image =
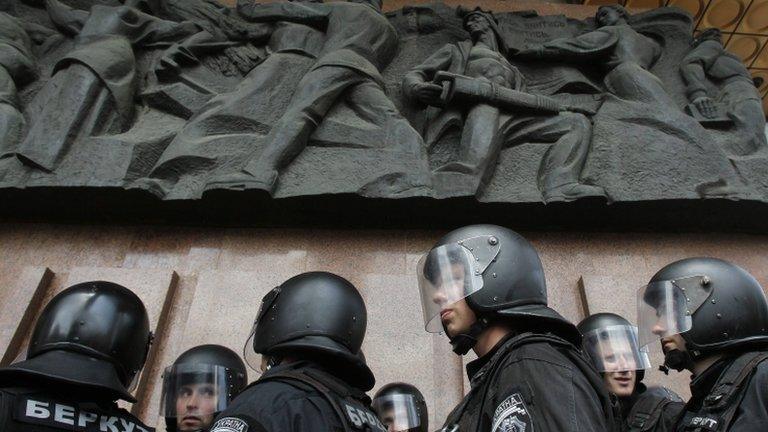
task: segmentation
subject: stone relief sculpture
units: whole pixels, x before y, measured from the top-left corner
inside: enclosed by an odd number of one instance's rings
[[[401,144],[414,158],[420,158],[422,153],[422,140],[401,115],[382,89],[383,81],[379,71],[389,64],[397,49],[397,32],[382,14],[379,0],[354,0],[349,2],[313,3],[279,3],[252,5],[241,8],[239,12],[252,21],[271,20],[305,23],[312,23],[325,29],[326,39],[316,62],[299,83],[286,111],[270,131],[260,154],[249,161],[240,173],[213,179],[211,187],[257,187],[273,191],[281,169],[303,150],[312,132],[344,93],[346,101],[355,112],[374,124],[394,123]],[[428,179],[423,178],[421,185],[425,185]],[[411,188],[407,182],[402,187]]]
[[[535,47],[530,47],[513,54],[522,58],[554,59],[559,62],[598,62],[605,73],[604,82],[609,92],[624,99],[667,104],[674,105],[674,101],[668,97],[659,79],[649,71],[661,55],[661,47],[658,42],[636,31],[629,23],[629,13],[620,5],[600,6],[595,18],[598,26],[595,30],[573,38],[557,39]]]
[[[692,39],[692,18],[676,8],[661,8],[632,16],[620,6],[600,6],[593,21],[523,12],[497,13],[479,9],[457,11],[441,3],[413,6],[384,14],[376,0],[318,2],[300,1],[260,4],[242,0],[232,9],[212,0],[131,0],[90,5],[86,11],[68,0],[46,0],[42,2],[16,2],[0,14],[0,188],[79,186],[139,189],[163,199],[195,199],[218,189],[263,191],[276,198],[331,194],[352,194],[380,198],[428,197],[435,198],[471,197],[488,202],[557,202],[587,198],[612,201],[723,198],[768,201],[768,159],[760,97],[744,65],[725,51],[713,31]]]
[[[579,175],[586,158],[591,138],[591,123],[583,114],[575,112],[562,112],[566,109],[552,99],[525,93],[525,78],[520,71],[506,60],[508,49],[492,13],[477,9],[462,12],[465,27],[472,39],[454,44],[448,44],[406,74],[403,83],[404,95],[426,104],[443,108],[435,111],[425,131],[428,144],[433,144],[453,121],[461,117],[468,100],[473,100],[461,125],[462,129],[459,160],[443,165],[436,170],[435,179],[445,195],[475,194],[495,167],[500,146],[524,142],[538,142],[551,144],[541,163],[538,180],[545,201],[573,200],[585,196],[600,196],[604,194],[601,188],[579,183]],[[457,101],[447,101],[442,96],[452,94],[443,87],[466,90],[452,95]]]
[[[690,104],[685,109],[704,125],[732,125],[740,138],[734,142],[735,153],[739,156],[750,156],[766,150],[765,116],[763,112],[761,98],[750,74],[739,58],[733,54],[726,52],[722,44],[721,34],[718,29],[712,28],[704,31],[693,40],[691,50],[681,62],[680,72],[686,84],[686,93]],[[718,87],[714,97],[709,94],[710,81]]]
[[[53,171],[62,156],[78,138],[108,133],[124,132],[131,126],[134,115],[134,97],[137,83],[136,68],[133,46],[168,45],[200,31],[198,26],[190,22],[177,23],[160,19],[129,7],[93,6],[89,12],[73,9],[56,0],[46,0],[45,4],[52,23],[63,32],[77,37],[74,49],[57,61],[52,78],[31,103],[31,127],[15,154],[27,165],[46,171]]]
[[[36,79],[38,75],[37,65],[32,53],[32,38],[27,32],[28,27],[34,27],[32,31],[42,29],[44,33],[51,34],[51,31],[30,23],[26,23],[4,12],[0,12],[0,152],[12,151],[23,136],[25,121],[20,110],[20,103],[16,86],[25,84]]]

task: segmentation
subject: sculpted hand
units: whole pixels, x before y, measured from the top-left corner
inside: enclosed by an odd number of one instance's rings
[[[705,97],[700,97],[694,100],[693,103],[702,115],[708,118],[715,118],[717,115],[717,107],[715,103],[711,98],[704,96]]]
[[[421,83],[416,85],[413,91],[414,97],[425,104],[432,105],[440,104],[441,99],[440,99],[443,89],[442,87],[436,84],[428,83]]]

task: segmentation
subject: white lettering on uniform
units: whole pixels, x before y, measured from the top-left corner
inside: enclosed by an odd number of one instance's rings
[[[61,423],[70,425],[74,425],[75,415],[75,411],[74,407],[69,406],[65,405],[55,404],[55,410],[54,421]]]
[[[121,432],[117,427],[116,423],[118,419],[117,417],[109,416],[102,416],[100,420],[100,430],[103,432]]]
[[[94,423],[98,420],[98,416],[97,414],[84,411],[82,411],[79,415],[78,422],[78,426],[83,427],[85,427],[87,423]]]
[[[36,401],[29,399],[27,401],[26,412],[26,416],[29,417],[44,419],[49,418],[51,414],[47,407],[48,407],[48,403]]]
[[[122,425],[124,430],[123,432],[131,432],[135,429],[135,425],[134,423],[121,418],[120,421]]]

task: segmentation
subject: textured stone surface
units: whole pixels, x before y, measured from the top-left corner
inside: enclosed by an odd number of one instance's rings
[[[20,269],[20,273],[3,273],[3,288],[0,292],[0,347],[2,347],[0,362],[1,367],[7,365],[14,361],[19,354],[19,349],[24,337],[34,323],[33,319],[40,306],[53,275],[50,269],[43,267],[34,267],[28,266]]]
[[[313,7],[330,13],[327,29],[285,18],[274,28],[222,13],[203,1],[174,3],[176,16],[140,16],[144,27],[171,31],[138,33],[111,27],[105,17],[128,19],[130,12],[114,3],[95,9],[66,35],[58,34],[46,11],[15,1],[10,13],[43,26],[30,33],[24,56],[41,73],[39,81],[25,82],[15,70],[6,80],[19,87],[7,96],[18,101],[28,120],[1,151],[9,157],[0,159],[0,189],[21,188],[21,196],[37,194],[31,189],[83,187],[129,196],[154,196],[168,200],[197,200],[220,189],[248,189],[278,198],[348,194],[370,198],[465,197],[482,202],[529,203],[590,198],[603,202],[643,202],[674,199],[724,198],[767,202],[768,192],[763,178],[768,170],[764,138],[742,146],[742,136],[763,121],[757,101],[750,102],[751,123],[706,128],[683,110],[690,101],[678,67],[689,49],[696,20],[677,8],[640,11],[657,3],[649,0],[627,3],[637,9],[620,37],[641,39],[618,61],[610,55],[566,65],[566,53],[539,59],[514,54],[543,44],[595,30],[594,6],[495,1],[428,3],[385,2],[385,17],[339,3]],[[508,46],[509,68],[520,69],[526,90],[541,97],[551,96],[589,113],[577,121],[561,115],[531,116],[523,110],[503,108],[501,113],[521,122],[505,131],[482,128],[500,148],[476,150],[484,164],[480,169],[463,159],[469,141],[458,139],[466,122],[460,115],[454,131],[432,142],[426,138],[426,117],[433,117],[402,87],[406,75],[438,50],[470,40],[455,9],[458,5],[496,10],[499,38]],[[373,49],[359,69],[364,78],[334,66],[345,47],[374,26],[382,26]],[[173,22],[179,15],[210,31],[213,43],[230,42],[233,46],[215,53],[204,52],[189,37],[196,29]],[[740,53],[748,65],[757,64],[762,38],[742,37],[724,41],[727,48]],[[720,23],[710,7],[704,21],[735,29],[739,20]],[[186,63],[174,45],[180,43],[198,56]],[[660,46],[658,60],[646,61],[648,46]],[[713,99],[718,91],[716,76],[705,83]],[[547,175],[569,165],[567,179]],[[48,100],[73,109],[66,116],[56,115],[61,110]],[[86,41],[72,37],[80,31],[97,36]],[[348,84],[323,96],[317,89]],[[278,163],[264,155],[273,150],[283,155]],[[317,56],[326,67],[313,69],[312,56]],[[479,171],[468,173],[456,167],[459,162]],[[453,163],[454,171],[439,170]],[[136,88],[126,85],[135,76]]]

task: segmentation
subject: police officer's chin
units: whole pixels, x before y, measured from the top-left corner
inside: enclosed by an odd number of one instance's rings
[[[180,418],[176,429],[180,432],[195,432],[200,431],[206,429],[205,421],[200,417],[193,415],[187,415],[181,418]]]
[[[620,398],[631,396],[634,390],[636,382],[636,376],[635,371],[622,371],[620,372],[607,372],[603,374],[606,383],[610,391]]]

